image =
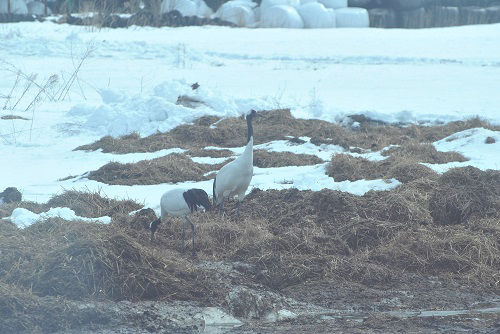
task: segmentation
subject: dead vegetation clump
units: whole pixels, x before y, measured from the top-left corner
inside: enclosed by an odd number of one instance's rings
[[[424,228],[402,231],[388,243],[370,252],[370,258],[380,264],[391,265],[401,270],[416,272],[420,274],[451,277],[455,275],[472,282],[476,285],[483,284],[494,286],[500,285],[500,235],[497,230],[496,234],[485,233],[465,227],[457,226],[450,228],[430,225]]]
[[[433,144],[428,143],[410,142],[400,146],[392,147],[382,152],[382,155],[403,159],[410,159],[416,161],[425,163],[442,164],[456,161],[463,162],[468,160],[461,154],[457,152],[443,152],[437,151]]]
[[[25,201],[21,201],[23,202],[18,202],[4,203],[0,204],[0,218],[9,217],[16,208],[23,208],[38,214],[46,211],[46,209],[45,204],[35,203],[37,202]]]
[[[104,216],[109,216],[111,217],[117,214],[127,214],[132,211],[140,209],[141,205],[131,200],[121,200],[111,199],[103,195],[98,191],[84,191],[68,190],[59,195],[54,196],[45,204],[46,210],[47,210],[53,207],[67,207],[73,210],[79,216],[92,218],[96,218]]]
[[[262,168],[282,167],[289,166],[300,166],[313,165],[323,163],[323,160],[314,155],[304,154],[297,154],[289,152],[271,152],[264,150],[255,150],[253,154],[254,167],[255,166]]]
[[[3,272],[2,279],[4,283],[15,285],[31,291],[38,296],[60,296],[75,300],[79,300],[92,297],[114,300],[195,300],[217,304],[221,300],[218,296],[221,291],[216,288],[217,282],[213,281],[202,271],[195,269],[190,262],[167,250],[162,251],[152,248],[128,235],[125,230],[111,225],[101,225],[92,223],[70,222],[59,219],[50,219],[46,221],[35,224],[21,231],[16,243],[12,243],[10,249],[3,248],[1,253],[16,253],[17,257],[10,257],[13,263],[3,263],[2,267],[11,269]]]
[[[255,144],[260,144],[275,140],[286,140],[289,136],[296,137],[304,136],[311,137],[311,142],[317,145],[324,144],[335,144],[347,149],[351,147],[357,147],[365,149],[378,150],[392,144],[399,145],[409,142],[433,142],[460,131],[475,127],[482,127],[495,130],[499,129],[479,119],[448,123],[444,125],[430,126],[415,125],[403,126],[381,124],[374,122],[362,122],[360,128],[355,130],[337,124],[319,120],[295,119],[288,108],[258,112],[263,117],[258,117],[254,121]],[[208,146],[231,147],[239,147],[245,145],[246,123],[243,117],[237,117],[221,119],[203,117],[190,124],[181,125],[166,133],[158,133],[142,138],[135,133],[117,138],[107,136],[102,138],[94,143],[77,147],[76,150],[94,150],[101,149],[105,152],[121,153],[144,152],[151,152],[169,148],[180,148],[187,149],[202,148]]]
[[[364,179],[387,179],[394,178],[401,182],[406,183],[421,178],[428,178],[432,179],[437,177],[437,173],[430,168],[421,164],[416,160],[409,158],[392,157],[379,161],[372,161],[360,157],[356,157],[346,154],[336,154],[332,159],[327,168],[327,175],[333,177],[335,181],[339,182],[347,180],[354,181]]]
[[[440,177],[437,188],[432,195],[430,199],[430,208],[431,214],[435,223],[444,225],[465,224],[472,218],[497,217],[500,210],[500,172],[493,170],[482,171],[474,167],[467,167],[450,169]]]
[[[5,333],[49,333],[69,330],[73,328],[80,328],[84,326],[88,329],[98,329],[100,324],[108,324],[116,321],[112,310],[98,310],[94,308],[86,307],[82,307],[63,298],[50,296],[40,297],[32,293],[28,289],[23,289],[11,284],[6,284],[0,281],[0,332]]]
[[[209,149],[193,148],[185,152],[186,155],[194,157],[208,157],[217,158],[230,157],[234,155],[234,154],[231,150],[225,149],[215,150],[217,149]]]
[[[0,218],[10,217],[16,208],[23,208],[37,214],[43,213],[55,207],[67,207],[73,210],[79,216],[91,218],[96,218],[104,216],[113,216],[122,214],[126,215],[132,211],[140,209],[143,206],[131,200],[121,200],[111,199],[97,191],[85,191],[67,190],[62,193],[54,196],[46,203],[38,203],[27,201],[0,204]]]
[[[88,178],[97,181],[108,184],[117,185],[127,185],[144,184],[148,185],[166,183],[174,183],[188,181],[200,181],[210,179],[210,176],[205,176],[206,173],[221,168],[223,164],[210,165],[193,162],[191,158],[183,154],[174,153],[166,156],[149,160],[145,160],[134,163],[129,163],[123,164],[115,162],[108,163],[97,170],[89,173]]]

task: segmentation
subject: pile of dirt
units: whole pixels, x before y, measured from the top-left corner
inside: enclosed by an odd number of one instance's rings
[[[492,170],[482,171],[474,167],[466,167],[452,169],[442,175],[439,180],[438,187],[432,195],[430,199],[430,210],[435,223],[444,225],[457,224],[465,224],[470,220],[479,217],[496,217],[500,211],[500,171]]]
[[[19,231],[18,235],[8,238],[1,236],[0,250],[3,255],[0,270],[3,283],[17,286],[30,291],[37,296],[59,296],[74,300],[80,300],[92,297],[111,300],[191,300],[196,300],[214,305],[221,303],[220,289],[217,289],[217,282],[172,251],[152,248],[146,236],[145,240],[136,239],[127,234],[127,230],[111,225],[64,221],[60,219],[50,219]]]
[[[312,120],[298,119],[292,116],[289,109],[278,109],[267,111],[259,111],[260,116],[254,119],[255,144],[260,144],[275,140],[287,140],[289,136],[294,137],[306,136],[311,137],[314,144],[335,144],[345,148],[358,147],[365,149],[378,150],[392,144],[397,145],[409,142],[433,142],[460,131],[476,127],[482,127],[499,131],[500,127],[495,127],[479,119],[474,119],[435,126],[422,126],[418,125],[402,126],[382,124],[368,121],[360,123],[359,128],[354,129],[343,127],[337,124],[319,120]],[[136,134],[115,138],[108,136],[102,138],[94,143],[77,147],[76,150],[96,150],[101,149],[105,152],[121,153],[144,152],[151,152],[169,148],[198,149],[208,146],[231,147],[239,147],[246,144],[246,123],[243,117],[234,117],[219,120],[203,118],[190,124],[181,125],[166,133],[158,133],[142,138]]]
[[[205,176],[206,173],[220,169],[226,163],[213,165],[194,163],[191,158],[183,154],[174,153],[166,156],[150,160],[145,160],[134,163],[129,163],[123,164],[116,162],[111,162],[101,167],[95,171],[91,171],[88,176],[89,179],[112,185],[127,185],[144,184],[148,185],[166,183],[174,183],[188,181],[201,181],[213,178],[213,175]]]

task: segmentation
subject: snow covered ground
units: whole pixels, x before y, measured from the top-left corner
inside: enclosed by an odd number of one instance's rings
[[[110,186],[85,178],[85,173],[96,169],[110,161],[129,162],[163,156],[173,150],[142,154],[117,155],[94,152],[73,151],[74,147],[92,142],[106,135],[118,136],[136,131],[145,136],[158,131],[167,131],[202,115],[235,116],[253,109],[290,107],[295,117],[340,121],[348,114],[359,113],[384,121],[430,123],[445,122],[477,116],[500,125],[500,24],[417,30],[339,29],[292,30],[284,29],[238,29],[215,27],[103,29],[33,22],[0,25],[0,109],[0,116],[17,115],[27,119],[0,119],[0,190],[12,185],[20,189],[25,200],[43,202],[65,189],[101,189],[107,196],[135,199],[149,207],[158,208],[158,200],[163,192],[179,185],[127,186]],[[305,189],[331,188],[362,194],[371,189],[381,190],[395,187],[399,182],[374,181],[336,182],[324,174],[324,164],[308,167],[256,168],[252,186],[264,189],[294,187]],[[458,164],[499,169],[499,133],[474,128],[450,141],[443,140],[434,144],[440,151],[457,150],[472,160]],[[21,80],[13,91],[13,97],[7,104],[5,98],[15,85],[17,74],[15,68],[27,74],[36,74],[36,83],[43,84],[51,75],[58,74],[59,81],[49,95],[42,93],[35,109],[28,106],[39,90],[31,88],[18,104],[14,103],[22,94],[25,81]],[[284,143],[273,142],[261,147],[271,150],[315,154],[326,162],[331,154],[342,152],[339,147],[313,147],[310,143],[286,148]],[[58,100],[62,87],[69,81],[83,54],[90,49],[91,53],[84,61],[67,95]],[[196,109],[175,105],[177,97],[184,93],[204,102]],[[480,143],[486,135],[496,138],[496,143],[486,147]],[[195,185],[210,191],[211,181],[203,181]],[[201,87],[194,94],[189,85],[197,81]],[[441,172],[453,166],[431,166]],[[371,159],[381,159],[380,155],[372,153]],[[77,178],[58,181],[69,176]]]

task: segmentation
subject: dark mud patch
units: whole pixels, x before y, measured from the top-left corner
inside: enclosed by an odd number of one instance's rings
[[[471,128],[480,127],[496,130],[500,129],[478,119],[448,123],[444,125],[432,126],[411,125],[407,126],[386,125],[374,124],[369,122],[361,123],[360,128],[356,129],[347,128],[337,124],[319,120],[295,119],[288,109],[281,109],[258,112],[263,117],[257,117],[254,121],[255,144],[260,144],[275,140],[286,140],[290,137],[299,137],[304,136],[311,137],[314,144],[335,144],[347,149],[354,147],[375,150],[379,150],[392,144],[399,145],[413,141],[428,143],[444,138],[454,133]],[[202,148],[208,146],[231,147],[237,147],[245,145],[246,139],[246,123],[243,117],[224,118],[215,122],[215,118],[205,118],[197,120],[192,124],[181,125],[166,133],[159,133],[143,138],[133,134],[117,138],[109,136],[104,137],[94,143],[80,146],[75,150],[96,150],[101,149],[105,152],[121,153],[144,152],[151,152],[163,149],[180,147],[186,149]]]

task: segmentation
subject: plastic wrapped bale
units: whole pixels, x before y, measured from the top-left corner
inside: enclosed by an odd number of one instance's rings
[[[344,8],[348,7],[348,1],[346,0],[319,0],[319,2],[323,4],[326,8],[337,9]]]
[[[329,13],[334,11],[332,10],[328,11],[323,4],[315,2],[311,2],[300,6],[297,9],[298,13],[299,13],[303,20],[305,28],[331,28],[335,27],[334,17]]]
[[[251,1],[239,0],[235,0],[227,2],[220,7],[216,12],[215,16],[223,20],[233,23],[238,26],[243,27],[251,27],[255,26],[256,20],[255,14],[253,8],[257,5]]]
[[[175,10],[179,11],[183,16],[196,16],[198,11],[198,6],[194,1],[188,0],[163,0],[160,10],[162,14]]]
[[[296,8],[300,6],[302,1],[298,0],[262,0],[261,4],[260,5],[261,12],[262,12],[266,9],[271,7],[281,5],[285,5],[290,6]]]
[[[304,28],[304,23],[301,17],[295,8],[290,6],[284,5],[279,5],[267,8],[261,12],[261,19],[260,26],[266,28],[295,28],[299,29]]]
[[[387,28],[393,28],[397,27],[396,12],[392,9],[379,8],[376,8],[368,10],[369,14],[370,27]]]
[[[28,14],[28,10],[26,4],[24,0],[10,0],[10,10],[10,14],[27,15]],[[8,7],[8,2],[9,0],[0,0],[0,14],[9,14]]]
[[[362,28],[369,27],[370,21],[369,23],[369,18],[368,11],[363,8],[342,8],[335,10],[336,20],[336,26],[340,28],[340,27],[349,28]]]
[[[196,0],[194,1],[197,6],[197,16],[209,18],[213,13],[212,9],[202,0]]]

